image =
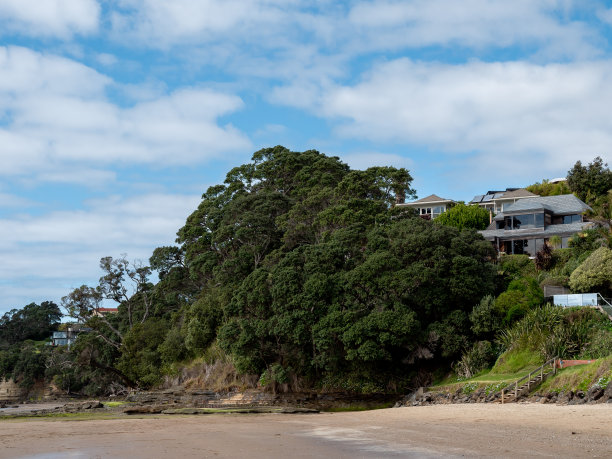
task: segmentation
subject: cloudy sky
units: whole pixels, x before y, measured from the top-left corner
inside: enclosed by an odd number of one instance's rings
[[[222,181],[226,171],[247,161],[258,148],[280,144],[298,151],[312,148],[341,158],[355,168],[386,164],[411,169],[420,198],[432,193],[464,201],[489,189],[526,185],[564,174],[578,159],[586,163],[598,155],[609,161],[612,150],[612,2],[593,0],[373,0],[369,1],[291,0],[0,0],[0,312],[35,301],[58,300],[76,286],[97,281],[99,257],[127,253],[129,258],[146,260],[155,247],[172,243],[176,232],[208,186]]]

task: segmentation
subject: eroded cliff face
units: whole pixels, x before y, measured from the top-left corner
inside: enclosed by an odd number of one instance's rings
[[[27,394],[26,390],[20,387],[11,379],[7,380],[3,379],[0,382],[0,402],[5,401],[19,401],[23,399]]]

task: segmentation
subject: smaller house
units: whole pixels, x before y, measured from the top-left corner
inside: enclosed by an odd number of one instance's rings
[[[516,203],[518,200],[537,197],[537,195],[528,191],[523,188],[508,188],[504,191],[489,191],[484,195],[476,195],[469,204],[474,205],[478,205],[495,214],[502,212],[510,205]]]
[[[442,198],[434,194],[431,195],[413,202],[398,204],[397,207],[407,207],[414,208],[418,213],[421,218],[428,220],[434,219],[451,207],[455,205],[455,201],[448,199]]]
[[[555,236],[559,237],[562,248],[568,247],[568,241],[571,236],[591,226],[592,223],[584,221],[583,214],[592,208],[572,194],[555,196],[539,197],[518,200],[514,203],[506,206],[504,211],[496,215],[492,223],[486,230],[480,231],[484,238],[492,242],[499,252],[510,254],[527,254],[534,257],[551,237]]]

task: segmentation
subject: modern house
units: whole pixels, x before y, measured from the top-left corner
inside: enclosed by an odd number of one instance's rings
[[[397,207],[408,207],[416,209],[420,217],[427,220],[430,220],[435,218],[447,210],[455,204],[455,201],[442,198],[434,194],[431,195],[413,202],[397,204]]]
[[[572,194],[565,195],[542,197],[522,198],[511,204],[504,206],[503,212],[497,214],[491,224],[486,230],[480,231],[484,238],[492,242],[499,252],[510,254],[527,254],[533,257],[551,237],[556,236],[560,237],[562,249],[567,247],[569,237],[593,225],[584,221],[583,214],[591,208]]]
[[[79,324],[74,324],[62,331],[57,331],[53,332],[50,341],[51,346],[67,346],[69,347],[75,343],[78,335],[81,333],[86,333],[91,331],[91,328],[82,326]]]
[[[476,195],[469,204],[474,205],[478,205],[495,214],[497,214],[505,210],[506,207],[515,203],[519,200],[524,199],[537,197],[537,195],[530,192],[523,188],[508,188],[504,191],[489,191],[484,195]]]

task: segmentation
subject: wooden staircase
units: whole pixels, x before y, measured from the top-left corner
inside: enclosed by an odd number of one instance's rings
[[[556,374],[556,364],[558,357],[549,360],[541,366],[527,375],[511,383],[489,397],[486,401],[499,401],[503,404],[504,403],[516,402],[522,396],[530,393],[534,388],[538,386],[551,374]]]

